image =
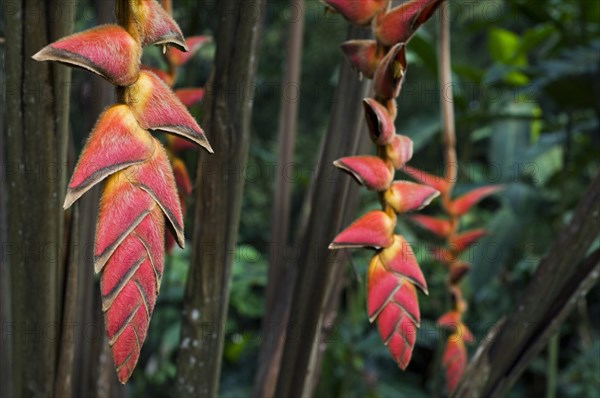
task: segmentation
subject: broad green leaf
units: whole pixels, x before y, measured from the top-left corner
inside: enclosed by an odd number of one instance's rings
[[[515,181],[520,174],[520,168],[524,167],[520,154],[523,151],[528,148],[531,129],[531,122],[521,117],[532,115],[534,105],[530,104],[513,102],[503,107],[503,112],[509,115],[514,115],[515,118],[507,117],[494,123],[492,127],[491,141],[488,151],[491,167],[495,169],[499,175],[499,181],[506,182]]]
[[[513,32],[500,28],[491,28],[488,34],[488,49],[494,61],[507,65],[516,66],[525,66],[527,63],[526,57],[519,53],[519,49],[521,45],[521,39]]]

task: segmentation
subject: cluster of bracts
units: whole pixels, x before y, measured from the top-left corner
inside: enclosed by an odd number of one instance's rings
[[[366,188],[379,193],[382,210],[373,210],[362,216],[334,238],[329,248],[367,247],[377,249],[368,267],[367,292],[367,309],[370,322],[376,321],[381,338],[400,368],[405,369],[410,362],[417,335],[416,330],[420,323],[420,314],[416,286],[427,294],[427,284],[410,245],[401,235],[395,234],[397,214],[421,209],[440,193],[430,186],[406,181],[393,181],[396,169],[400,169],[411,159],[413,150],[410,138],[396,133],[394,123],[397,113],[396,99],[400,92],[407,68],[406,55],[406,45],[419,27],[433,15],[442,0],[412,0],[390,9],[390,2],[386,0],[355,1],[327,0],[326,4],[355,24],[372,26],[375,40],[353,40],[342,44],[342,50],[354,67],[365,77],[373,79],[375,96],[364,100],[365,114],[371,138],[377,149],[377,156],[356,156],[339,159],[333,164],[350,173]]]
[[[172,152],[186,147],[181,140],[168,139],[169,153],[149,130],[172,133],[212,151],[203,131],[182,102],[193,103],[202,95],[195,89],[174,93],[169,86],[173,82],[175,68],[190,58],[181,52],[197,48],[204,40],[195,37],[186,43],[179,27],[166,10],[154,0],[133,0],[127,2],[129,9],[121,11],[128,17],[118,25],[104,25],[63,38],[49,45],[32,57],[39,61],[54,61],[89,70],[103,77],[117,87],[118,103],[107,108],[99,118],[84,148],[68,186],[64,207],[68,208],[95,184],[105,181],[97,224],[94,254],[94,269],[99,273],[105,326],[119,380],[124,383],[129,379],[138,360],[161,283],[165,245],[165,224],[180,246],[184,244],[182,203],[177,191],[187,192],[191,189],[186,169]],[[142,48],[153,44],[162,46],[171,73],[157,74],[141,65]],[[168,44],[178,49],[166,51]],[[175,160],[173,169],[168,158]]]
[[[405,166],[403,171],[415,179],[425,184],[433,187],[441,193],[441,204],[445,217],[435,217],[423,215],[414,215],[410,217],[411,221],[445,241],[445,245],[432,250],[435,259],[446,267],[448,274],[448,288],[452,303],[452,309],[441,316],[437,322],[441,327],[448,329],[449,333],[442,359],[442,363],[446,371],[446,382],[448,391],[453,391],[457,385],[463,373],[467,363],[467,354],[465,344],[473,341],[473,335],[463,322],[464,314],[467,309],[467,304],[462,295],[460,283],[470,268],[470,264],[461,258],[462,254],[487,233],[485,229],[475,229],[459,232],[460,220],[473,206],[486,197],[497,192],[503,188],[500,184],[480,187],[470,191],[457,198],[452,199],[452,192],[454,181],[448,181],[444,178],[432,175],[417,169]],[[446,167],[455,167],[458,165],[446,165]]]
[[[330,249],[365,247],[377,250],[369,263],[367,285],[367,311],[371,322],[376,321],[381,338],[400,368],[405,369],[411,358],[420,321],[420,315],[416,287],[427,294],[427,285],[410,245],[401,235],[394,234],[398,214],[418,210],[430,203],[438,195],[442,194],[443,208],[450,218],[440,219],[422,215],[411,216],[412,221],[446,239],[447,247],[435,250],[435,257],[446,265],[449,271],[449,285],[453,298],[453,309],[437,320],[440,325],[450,330],[443,361],[446,370],[448,390],[453,390],[465,367],[467,358],[464,342],[472,339],[471,334],[462,322],[462,315],[467,308],[457,285],[470,266],[459,259],[460,254],[484,234],[483,229],[457,233],[459,218],[484,197],[497,191],[500,187],[483,187],[454,200],[450,199],[452,184],[443,178],[432,176],[406,165],[412,156],[412,142],[408,137],[396,134],[394,123],[397,112],[396,103],[407,68],[405,53],[407,44],[418,28],[432,16],[443,0],[409,0],[392,9],[388,0],[369,0],[359,1],[325,0],[326,5],[346,18],[349,22],[362,26],[371,26],[375,40],[352,40],[342,44],[342,50],[350,62],[364,77],[373,79],[375,96],[364,100],[365,115],[371,138],[376,147],[377,156],[355,156],[339,159],[334,164],[354,177],[368,189],[378,192],[382,209],[368,212],[336,236]],[[422,184],[405,181],[393,181],[395,170],[401,170]]]

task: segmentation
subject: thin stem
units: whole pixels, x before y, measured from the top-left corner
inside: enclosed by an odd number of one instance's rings
[[[450,44],[449,8],[446,1],[440,6],[438,50],[439,56],[440,103],[443,127],[442,132],[442,140],[444,148],[445,173],[445,177],[449,184],[449,188],[443,197],[444,202],[448,202],[457,177],[457,166],[455,120],[453,104],[454,102],[452,76],[451,67]]]
[[[132,6],[139,0],[115,0],[115,13],[116,19],[118,24],[125,28],[132,37],[134,37],[139,43],[139,34],[136,28],[136,23],[133,17],[133,13]]]
[[[547,353],[548,357],[546,381],[546,398],[556,398],[556,385],[558,362],[559,340],[559,333],[557,333],[552,336],[548,345],[548,351]]]

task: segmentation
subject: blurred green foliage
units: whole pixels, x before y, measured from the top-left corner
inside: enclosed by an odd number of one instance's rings
[[[600,2],[595,0],[497,0],[487,1],[453,0],[451,9],[454,86],[442,89],[437,85],[436,16],[410,41],[408,76],[399,100],[397,130],[415,141],[414,166],[440,175],[442,171],[439,112],[439,92],[454,90],[460,170],[455,194],[479,185],[505,183],[506,191],[483,202],[465,218],[462,228],[486,227],[491,233],[465,255],[474,266],[463,287],[470,305],[467,322],[479,341],[502,315],[509,313],[534,272],[538,262],[568,219],[600,163]],[[286,1],[268,2],[265,14],[253,115],[249,168],[242,175],[246,180],[239,241],[234,264],[221,393],[225,397],[247,396],[251,390],[258,353],[270,238],[269,229],[277,143],[277,131],[286,26],[291,14]],[[428,281],[430,296],[419,296],[423,320],[411,366],[404,372],[398,370],[365,315],[365,273],[369,253],[355,251],[347,272],[336,323],[329,337],[316,397],[419,397],[444,395],[444,381],[440,366],[440,333],[433,321],[446,310],[445,271],[427,254],[435,240],[400,219],[400,230],[413,245]],[[295,235],[300,207],[315,167],[319,144],[327,125],[333,94],[346,26],[341,18],[323,13],[322,5],[312,0],[307,1],[297,145],[289,183],[293,185],[291,237]],[[168,396],[175,375],[175,356],[179,342],[180,314],[189,252],[176,249],[168,258],[162,288],[130,392],[135,396]],[[557,386],[559,397],[593,397],[600,387],[600,289],[595,287],[561,328]],[[174,1],[175,16],[185,34],[214,34],[217,22],[214,1]],[[544,395],[546,359],[542,354],[528,369],[510,394],[516,397]],[[208,80],[214,46],[207,46],[179,75],[177,86],[200,86]],[[92,24],[89,2],[83,2],[76,26],[78,31]],[[160,55],[156,49],[148,49],[143,61],[161,67]],[[361,196],[361,211],[375,205],[373,195]],[[191,173],[195,173],[195,152],[184,155]],[[74,72],[74,90],[81,90],[83,74]],[[425,210],[433,214],[440,210],[435,203]],[[73,114],[82,112],[74,102]]]

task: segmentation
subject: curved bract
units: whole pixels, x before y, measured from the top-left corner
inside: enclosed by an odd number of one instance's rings
[[[385,13],[378,14],[374,23],[374,31],[377,38],[383,45],[392,46],[398,43],[406,43],[423,23],[428,20],[443,1],[444,0],[413,0],[407,1]]]
[[[427,285],[411,247],[401,235],[394,233],[398,214],[421,209],[439,195],[437,188],[405,181],[394,181],[394,171],[402,168],[413,156],[413,144],[410,138],[396,133],[394,122],[397,114],[396,99],[400,92],[407,71],[406,42],[409,37],[406,32],[414,33],[418,26],[431,16],[438,2],[413,0],[403,3],[400,10],[395,9],[388,11],[389,1],[324,1],[353,23],[363,25],[372,22],[376,40],[353,40],[342,44],[342,50],[352,65],[367,78],[373,78],[375,98],[366,98],[363,102],[370,137],[377,149],[378,156],[349,156],[335,161],[334,165],[349,173],[368,189],[378,192],[382,209],[368,212],[338,234],[330,245],[330,249],[365,247],[377,250],[369,263],[367,283],[367,308],[370,321],[376,323],[381,338],[400,368],[405,369],[410,362],[420,321],[417,287],[427,294]],[[425,8],[417,12],[406,13],[416,7]]]
[[[460,258],[463,253],[480,239],[487,234],[486,230],[481,228],[458,232],[460,218],[465,214],[477,203],[486,197],[503,189],[502,185],[492,185],[476,188],[456,198],[451,198],[454,182],[442,177],[436,176],[405,165],[402,170],[416,180],[422,183],[440,191],[442,198],[442,206],[446,216],[442,218],[433,216],[415,215],[410,218],[415,224],[445,240],[445,246],[433,248],[432,253],[434,258],[445,266],[448,272],[448,284],[452,299],[452,310],[448,312],[438,319],[438,324],[449,330],[448,336],[442,359],[442,363],[446,372],[446,388],[451,393],[456,387],[463,373],[467,363],[467,352],[464,344],[472,341],[473,337],[462,321],[467,305],[462,296],[459,284],[470,269],[470,264]]]
[[[360,25],[368,25],[374,17],[379,13],[383,12],[388,6],[389,0],[324,0],[324,3],[332,9],[338,12],[346,18],[350,22]]]
[[[32,57],[38,61],[54,61],[81,68],[91,71],[107,79],[111,84],[119,86],[127,86],[133,84],[138,77],[141,53],[141,45],[125,29],[117,25],[104,25],[71,35],[61,39],[45,47]]]
[[[187,51],[187,45],[177,24],[155,0],[135,0],[129,2],[128,19],[123,27],[116,25],[105,25],[69,36],[47,46],[33,57],[39,61],[55,61],[89,70],[104,77],[114,85],[124,87],[121,91],[124,103],[112,105],[101,115],[84,148],[68,186],[64,207],[68,208],[95,184],[105,182],[100,205],[94,252],[94,270],[99,273],[105,326],[119,380],[124,383],[129,379],[138,361],[161,283],[165,245],[165,229],[170,229],[173,241],[184,247],[184,228],[182,204],[178,191],[190,192],[191,186],[185,167],[179,162],[174,162],[175,174],[171,167],[170,156],[160,142],[152,136],[148,130],[160,130],[179,135],[213,152],[202,130],[175,93],[155,74],[140,65],[141,47],[152,44],[173,46]],[[195,101],[200,94],[194,92],[181,94]]]

